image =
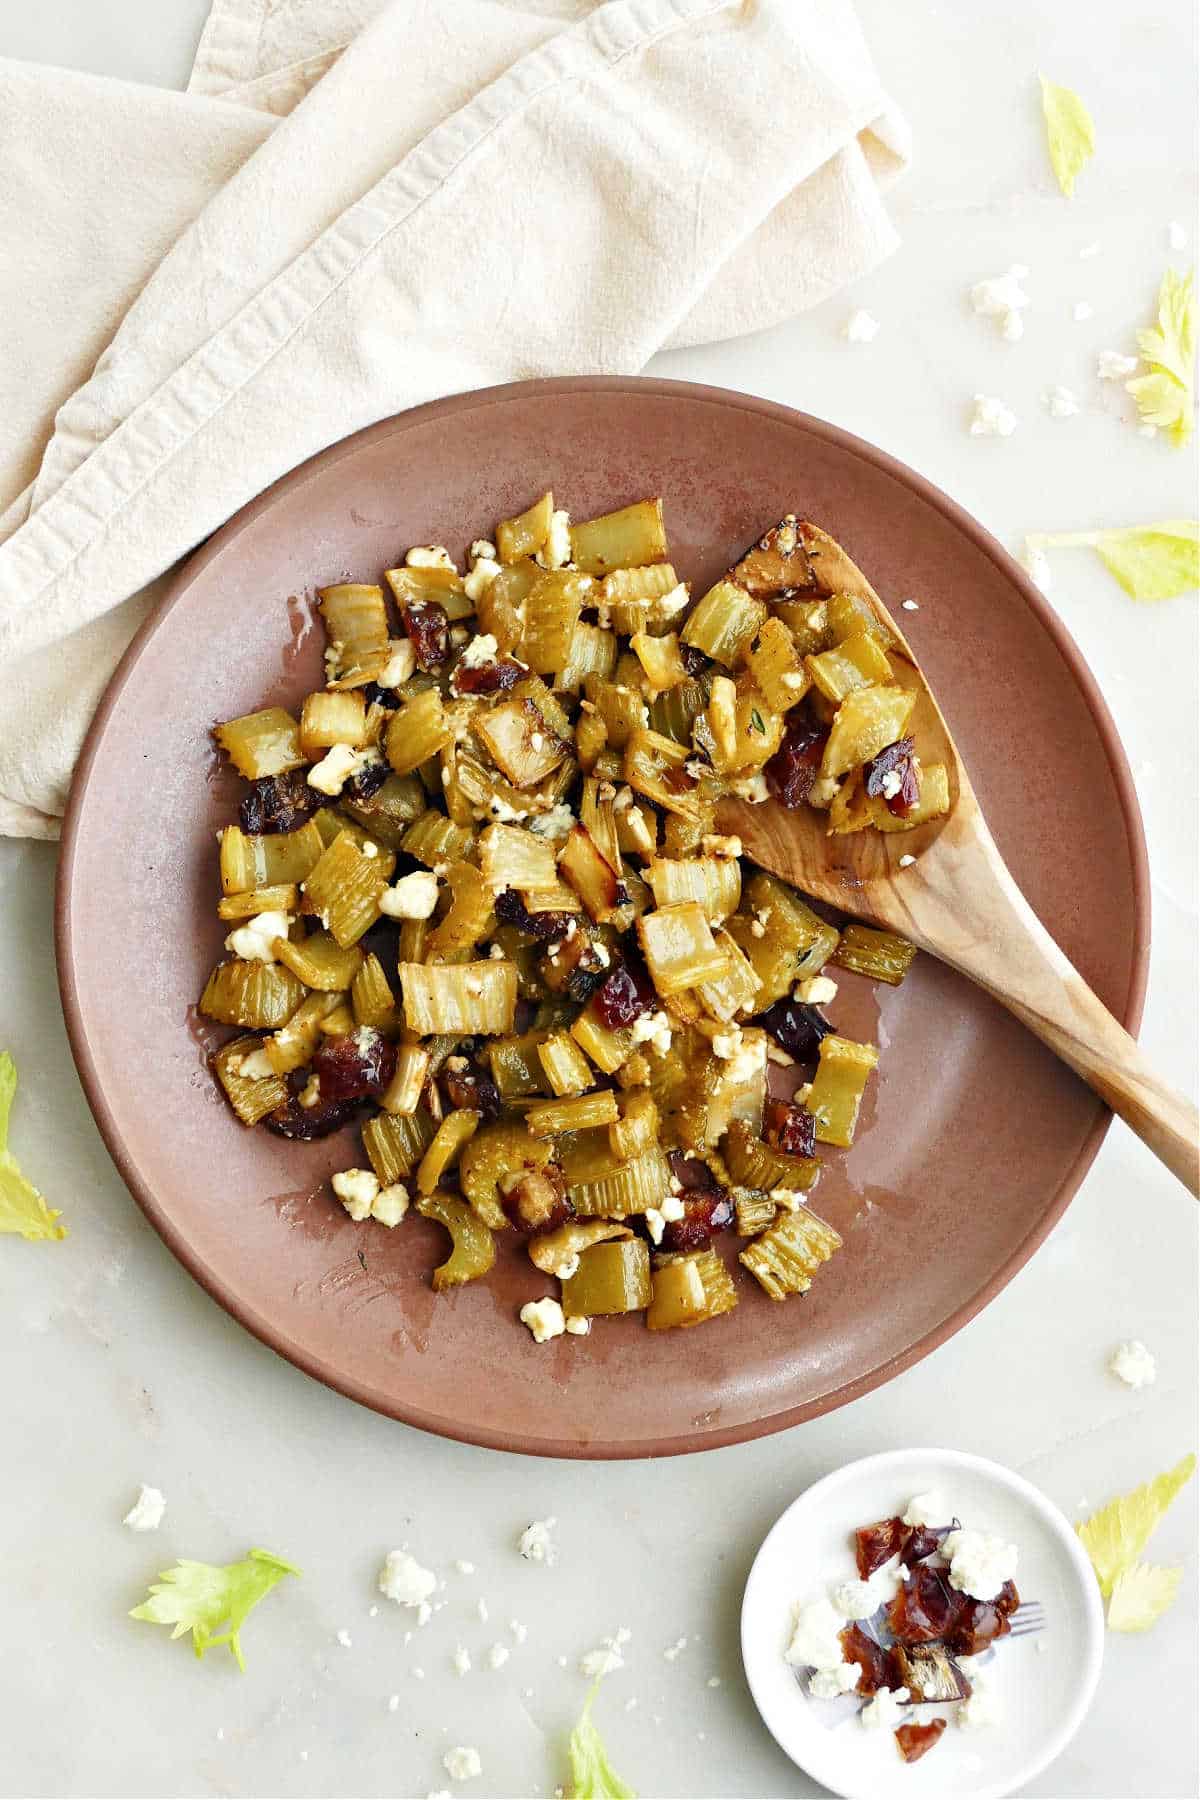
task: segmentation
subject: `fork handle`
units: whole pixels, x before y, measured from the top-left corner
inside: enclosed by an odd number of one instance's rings
[[[1193,1195],[1200,1197],[1200,1119],[1194,1106],[1160,1079],[1133,1038],[1095,995],[1033,912],[988,835],[982,845],[991,864],[992,884],[979,883],[977,863],[959,895],[939,894],[933,918],[921,922],[932,929],[925,947],[987,989],[1092,1087]]]

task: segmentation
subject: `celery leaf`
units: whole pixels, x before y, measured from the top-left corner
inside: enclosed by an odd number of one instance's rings
[[[59,1211],[50,1208],[42,1195],[24,1175],[7,1147],[9,1116],[17,1085],[17,1070],[12,1056],[6,1051],[0,1053],[0,1233],[18,1234],[29,1240],[60,1240],[67,1235],[66,1228],[56,1223],[60,1216]]]
[[[1095,144],[1094,124],[1085,102],[1072,90],[1049,81],[1043,76],[1039,76],[1050,160],[1061,190],[1065,196],[1072,198],[1076,179],[1094,153]]]
[[[1147,1631],[1170,1607],[1176,1598],[1182,1575],[1181,1569],[1134,1563],[1115,1579],[1108,1605],[1107,1620],[1110,1630],[1133,1633]]]
[[[249,1614],[285,1575],[300,1575],[300,1571],[268,1551],[253,1548],[245,1559],[225,1566],[182,1560],[162,1574],[159,1582],[151,1585],[148,1599],[130,1612],[131,1618],[174,1626],[173,1639],[191,1630],[196,1657],[202,1657],[207,1649],[227,1644],[240,1669],[245,1670],[239,1634]],[[214,1635],[223,1623],[229,1627],[221,1636]]]
[[[1192,273],[1183,276],[1168,268],[1160,285],[1157,326],[1138,331],[1140,353],[1152,372],[1126,381],[1125,388],[1134,398],[1144,422],[1166,430],[1175,446],[1182,447],[1189,441],[1193,426],[1196,341],[1196,307]]]
[[[1142,526],[1081,532],[1029,534],[1026,547],[1036,552],[1054,548],[1092,547],[1132,599],[1142,602],[1168,599],[1200,586],[1200,522],[1192,520],[1168,520]]]
[[[1195,1455],[1189,1455],[1172,1470],[1114,1500],[1075,1528],[1097,1575],[1103,1596],[1111,1595],[1119,1578],[1132,1568],[1173,1500],[1195,1471]]]
[[[602,1739],[591,1718],[591,1709],[600,1685],[598,1680],[589,1692],[582,1712],[570,1736],[568,1747],[571,1777],[571,1790],[575,1800],[636,1800],[635,1790],[629,1787],[613,1769]]]

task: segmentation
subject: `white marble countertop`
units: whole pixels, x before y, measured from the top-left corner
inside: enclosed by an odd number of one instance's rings
[[[605,1683],[601,1717],[616,1763],[645,1796],[787,1796],[816,1792],[762,1730],[739,1671],[736,1622],[744,1574],[766,1527],[809,1480],[850,1457],[924,1439],[980,1452],[1019,1468],[1073,1516],[1173,1463],[1196,1444],[1196,1207],[1119,1123],[1051,1240],[995,1303],[925,1363],[836,1415],[755,1444],[649,1466],[542,1463],[439,1442],[363,1411],[316,1385],[243,1333],[192,1283],[148,1227],[110,1165],[75,1080],[58,1007],[50,938],[54,848],[3,844],[0,1033],[23,1075],[13,1144],[72,1225],[62,1246],[0,1248],[0,1534],[8,1561],[0,1652],[0,1793],[11,1795],[419,1795],[447,1785],[440,1758],[447,1744],[477,1745],[485,1773],[463,1793],[549,1795],[564,1777],[563,1738],[585,1694],[577,1657],[621,1624],[632,1628],[626,1667]],[[1195,239],[1193,22],[1180,0],[1133,12],[1111,0],[1012,0],[1005,8],[859,0],[883,74],[916,125],[917,165],[893,199],[904,248],[850,296],[757,338],[658,359],[661,372],[757,392],[835,420],[911,462],[1017,548],[1025,530],[1124,524],[1195,512],[1195,461],[1139,437],[1094,375],[1095,356],[1149,317],[1173,218]],[[1196,598],[1139,610],[1085,552],[1056,556],[1054,601],[1101,681],[1139,781],[1153,868],[1154,944],[1143,1043],[1166,1075],[1195,1091]],[[1029,1791],[1041,1796],[1183,1796],[1196,1793],[1195,1483],[1156,1536],[1154,1557],[1188,1567],[1178,1605],[1149,1638],[1111,1637],[1099,1698],[1072,1747]],[[206,0],[59,0],[0,16],[0,53],[182,86]],[[180,1555],[223,1561],[264,1543],[301,1565],[305,1578],[269,1601],[247,1630],[248,1674],[214,1657],[203,1663],[125,1616],[155,1573]],[[1085,92],[1096,117],[1102,152],[1069,206],[1047,182],[1034,79],[1038,66]],[[446,1576],[445,1607],[408,1647],[392,1607],[370,1616],[381,1554],[404,1540]],[[1029,265],[1032,300],[1024,343],[1009,346],[965,308],[965,287],[1018,261]],[[1133,1394],[1105,1373],[1108,1350],[1123,1336],[1142,1336],[1160,1359],[1157,1384]],[[964,425],[974,391],[1001,394],[1022,417],[1010,441],[969,439]],[[163,1488],[170,1510],[156,1537],[135,1537],[119,1524],[140,1480]],[[515,1555],[520,1528],[556,1514],[562,1561],[550,1572]],[[839,330],[852,305],[866,305],[883,323],[874,344],[849,348]],[[499,1673],[480,1667],[514,1616],[530,1629]],[[1039,396],[1060,381],[1082,398],[1079,417],[1052,421]],[[477,1668],[459,1679],[450,1658],[461,1642]],[[682,1635],[688,1649],[671,1663],[661,1651]]]

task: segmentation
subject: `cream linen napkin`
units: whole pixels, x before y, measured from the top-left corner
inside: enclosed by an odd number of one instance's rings
[[[389,0],[216,0],[186,96],[0,62],[0,149],[15,199],[0,219],[0,653],[0,833],[55,836],[85,725],[124,646],[156,596],[151,583],[263,487],[325,445],[387,414],[446,393],[528,376],[639,370],[658,348],[755,330],[817,302],[895,247],[879,191],[907,159],[907,132],[882,91],[847,0]]]

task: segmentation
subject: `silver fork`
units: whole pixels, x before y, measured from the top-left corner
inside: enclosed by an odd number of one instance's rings
[[[1016,1636],[1031,1635],[1044,1629],[1046,1622],[1042,1603],[1035,1601],[1021,1603],[1012,1615],[1011,1632],[1007,1635]]]

